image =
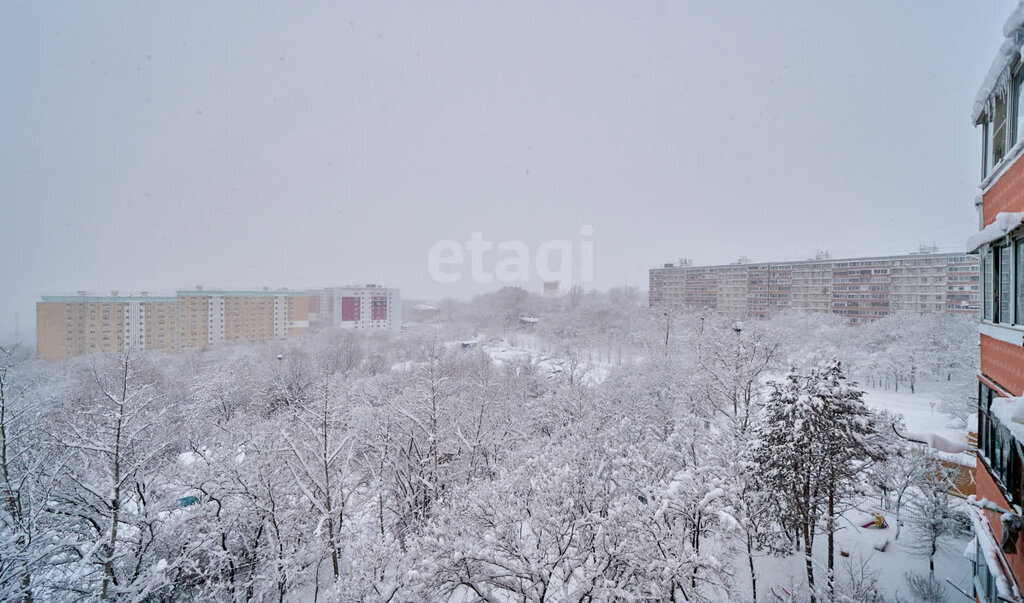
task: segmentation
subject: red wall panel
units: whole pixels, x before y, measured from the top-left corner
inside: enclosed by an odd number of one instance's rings
[[[992,223],[999,212],[1017,212],[1024,211],[1024,156],[1015,162],[989,189],[983,196],[983,212],[985,225]]]
[[[997,382],[1000,386],[1016,396],[1024,395],[1024,348],[992,338],[986,335],[982,334],[980,338],[981,348],[981,372]]]
[[[371,304],[371,320],[383,320],[387,318],[387,299],[382,296],[373,296]]]
[[[360,307],[359,298],[355,297],[343,297],[341,301],[341,320],[345,322],[352,321],[356,321],[360,320]]]

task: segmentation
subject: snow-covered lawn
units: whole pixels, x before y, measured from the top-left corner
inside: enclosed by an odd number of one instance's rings
[[[914,394],[901,390],[898,394],[891,390],[870,389],[865,388],[865,401],[867,405],[878,410],[884,409],[903,414],[907,431],[917,433],[932,433],[956,442],[966,442],[967,435],[965,430],[950,426],[951,420],[938,408],[941,397],[941,385],[926,384]]]
[[[850,567],[858,572],[863,565],[871,572],[877,572],[878,592],[888,600],[913,601],[907,587],[904,575],[908,572],[928,574],[929,569],[928,556],[921,553],[917,530],[907,516],[907,509],[903,508],[904,524],[900,529],[898,539],[895,512],[883,512],[890,525],[886,529],[865,528],[859,527],[872,519],[871,513],[879,501],[866,499],[861,502],[860,509],[853,509],[845,513],[841,522],[842,528],[836,533],[836,571],[840,584],[848,584]],[[773,591],[788,601],[787,592],[805,592],[806,575],[802,553],[786,557],[762,555],[754,559],[759,581],[759,601],[778,601]],[[968,601],[947,583],[947,579],[964,591],[971,592],[972,567],[969,560],[962,555],[969,541],[969,534],[962,534],[956,537],[943,539],[935,559],[936,578],[946,586],[947,601]],[[822,582],[825,574],[826,540],[825,535],[818,535],[815,544],[816,581]],[[750,592],[749,571],[744,558],[737,562],[737,577],[746,594]],[[877,551],[874,547],[886,540],[890,541],[884,552]],[[842,557],[841,552],[849,553],[849,557]]]

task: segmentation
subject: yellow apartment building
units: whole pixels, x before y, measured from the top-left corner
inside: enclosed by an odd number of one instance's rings
[[[119,353],[129,348],[175,352],[192,348],[199,348],[227,341],[258,342],[285,338],[306,331],[309,325],[309,298],[307,293],[284,290],[240,291],[197,289],[177,292],[175,296],[152,297],[145,293],[135,296],[120,296],[115,290],[108,296],[96,296],[81,292],[72,296],[44,296],[37,304],[37,349],[39,358],[53,360],[99,352]]]

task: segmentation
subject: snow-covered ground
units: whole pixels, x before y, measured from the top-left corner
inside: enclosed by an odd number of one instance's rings
[[[879,502],[876,498],[868,498],[842,515],[841,529],[836,536],[836,566],[840,583],[847,583],[849,571],[864,567],[877,575],[878,592],[888,600],[913,601],[905,580],[906,572],[928,573],[928,556],[921,554],[918,531],[903,507],[903,526],[896,526],[895,511],[882,511],[890,526],[884,529],[859,527],[871,520]],[[915,394],[875,389],[866,389],[865,401],[871,408],[888,410],[903,414],[907,431],[916,434],[933,434],[954,442],[966,443],[966,431],[950,426],[951,420],[938,409],[943,384],[924,384]],[[754,560],[759,580],[759,601],[792,600],[786,594],[807,587],[803,555],[780,557],[761,554]],[[948,583],[947,579],[965,592],[971,592],[972,566],[963,554],[971,536],[967,533],[943,539],[935,559],[936,577],[945,584],[947,601],[969,601]],[[748,597],[750,592],[749,571],[745,558],[737,562],[737,577]],[[826,557],[826,541],[823,535],[816,537],[814,557],[816,563],[823,564]],[[888,545],[884,552],[876,550],[875,546],[888,539]],[[823,577],[825,569],[822,565],[816,572],[816,579]],[[841,552],[849,553],[848,557],[841,556]]]
[[[444,347],[451,348],[480,349],[490,356],[496,364],[523,361],[533,364],[550,378],[566,375],[571,371],[575,372],[575,377],[587,385],[597,385],[606,379],[613,367],[618,366],[618,361],[586,349],[572,351],[574,358],[570,358],[570,352],[548,343],[536,335],[521,333],[500,338],[486,339],[481,335],[465,340],[444,342]],[[407,372],[425,363],[409,360],[391,365],[391,371]]]
[[[890,390],[866,389],[865,400],[867,405],[877,410],[885,409],[902,415],[905,423],[905,435],[915,440],[932,442],[934,447],[945,448],[947,452],[954,452],[954,448],[967,446],[967,430],[952,425],[952,420],[939,409],[943,384],[925,384],[914,394],[904,391],[897,393]],[[947,454],[940,452],[941,457],[973,468],[977,459],[970,453]]]
[[[941,393],[935,384],[928,384],[913,394],[902,390],[898,393],[891,390],[870,389],[865,388],[865,402],[871,407],[879,410],[884,409],[903,414],[908,432],[936,434],[954,442],[966,442],[967,435],[965,430],[950,426],[951,422],[948,416],[939,410]]]
[[[871,513],[878,501],[865,499],[859,508],[844,513],[841,523],[842,527],[836,534],[836,571],[840,584],[848,584],[850,570],[859,571],[862,566],[876,575],[878,592],[888,600],[913,601],[906,584],[905,573],[910,572],[927,574],[929,570],[928,556],[922,552],[917,528],[905,517],[898,538],[894,512],[884,513],[890,526],[884,529],[859,527],[873,519]],[[754,559],[759,581],[759,601],[780,601],[773,592],[786,601],[792,600],[786,593],[800,593],[807,586],[803,554],[781,557],[761,554]],[[972,568],[969,560],[962,555],[969,541],[968,534],[941,540],[935,559],[935,575],[946,587],[946,601],[968,601],[948,583],[947,579],[962,590],[971,592]],[[816,580],[821,581],[825,573],[826,540],[824,535],[818,535],[815,545]],[[744,558],[737,561],[737,578],[745,593],[750,593],[749,571]],[[888,544],[883,553],[873,547],[887,540]],[[848,557],[841,556],[843,552],[849,553]],[[805,600],[799,596],[795,600]]]
[[[513,336],[480,343],[481,348],[497,363],[526,360],[536,365],[540,370],[545,371],[552,377],[574,370],[578,375],[582,376],[582,382],[591,385],[599,384],[606,379],[614,364],[586,350],[573,351],[577,358],[571,359],[567,352],[553,348],[538,337],[527,334],[518,334]]]

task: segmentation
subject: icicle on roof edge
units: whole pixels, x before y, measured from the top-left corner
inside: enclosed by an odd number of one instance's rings
[[[982,114],[989,114],[993,112],[995,98],[1005,95],[1010,85],[1010,67],[1024,40],[1024,0],[1022,0],[1011,13],[1004,25],[1003,32],[1005,39],[1001,45],[984,79],[974,103],[972,113],[972,123],[976,123]]]

